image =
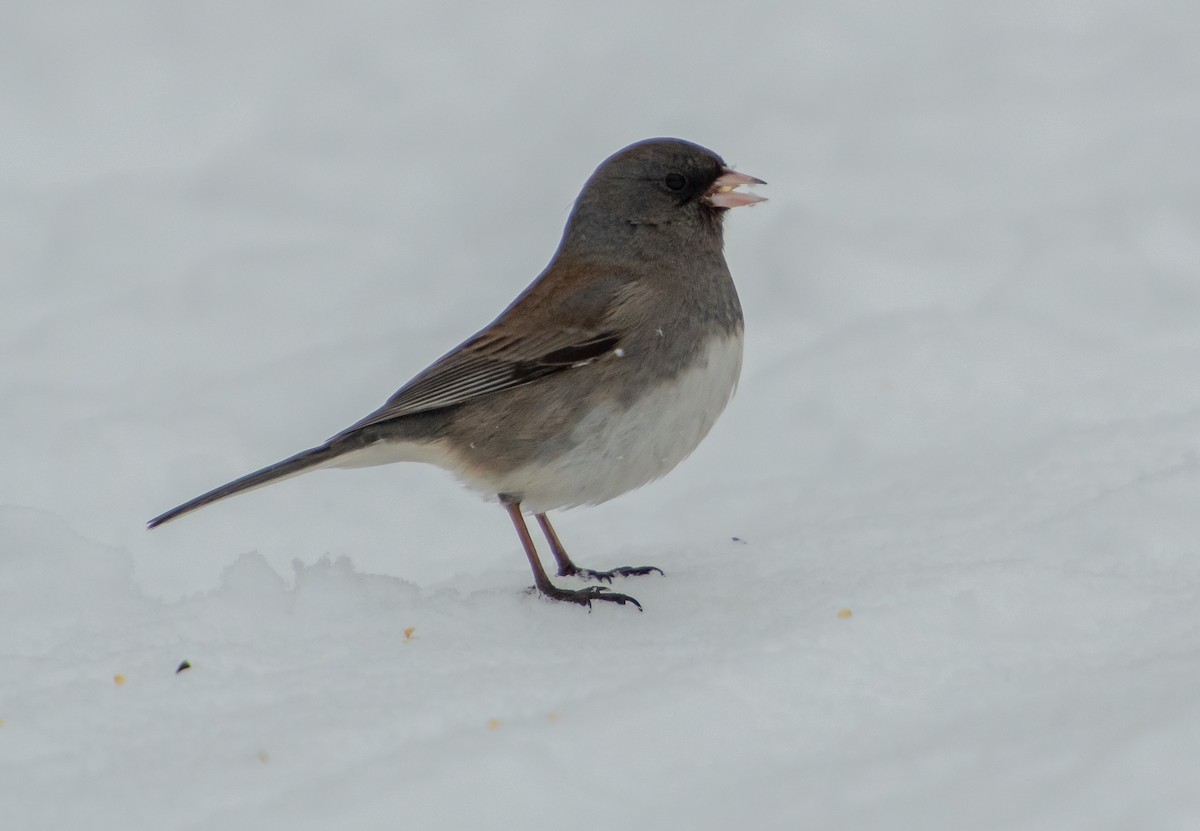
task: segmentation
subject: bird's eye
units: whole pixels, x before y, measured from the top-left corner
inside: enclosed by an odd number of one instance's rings
[[[664,178],[664,183],[671,191],[680,191],[684,189],[687,184],[687,180],[685,176],[679,173],[670,173]]]

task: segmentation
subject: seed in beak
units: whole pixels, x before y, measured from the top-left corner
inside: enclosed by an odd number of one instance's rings
[[[767,199],[751,193],[740,192],[735,189],[742,185],[766,184],[763,180],[731,170],[726,169],[714,182],[706,197],[706,201],[715,207],[724,208],[730,208],[753,204]]]

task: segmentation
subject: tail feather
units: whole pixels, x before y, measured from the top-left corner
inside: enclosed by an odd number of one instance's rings
[[[291,457],[239,478],[194,498],[152,519],[146,525],[151,529],[209,504],[233,495],[262,486],[281,479],[296,475],[321,464],[341,454],[341,450],[335,450],[328,444],[301,452]]]

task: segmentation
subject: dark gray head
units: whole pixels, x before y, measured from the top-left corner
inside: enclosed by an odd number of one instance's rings
[[[678,139],[660,138],[635,143],[604,160],[584,186],[569,218],[563,242],[575,251],[595,248],[610,249],[615,245],[631,245],[696,244],[721,250],[722,215],[730,208],[760,201],[764,198],[734,190],[741,184],[764,184],[761,180],[731,171],[716,153],[692,143]]]

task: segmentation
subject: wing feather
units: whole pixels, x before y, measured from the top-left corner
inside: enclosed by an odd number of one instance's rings
[[[458,405],[475,398],[519,386],[586,365],[616,350],[630,310],[639,307],[644,300],[638,292],[645,292],[626,272],[609,270],[591,263],[578,263],[559,257],[494,323],[425,369],[386,401],[384,405],[338,435],[405,416]]]
[[[545,377],[586,365],[618,348],[619,336],[612,332],[592,333],[564,332],[568,337],[542,337],[527,341],[509,338],[488,339],[486,333],[469,341],[440,359],[398,391],[378,410],[346,429],[340,435],[396,418],[460,404],[480,396],[531,383]]]

